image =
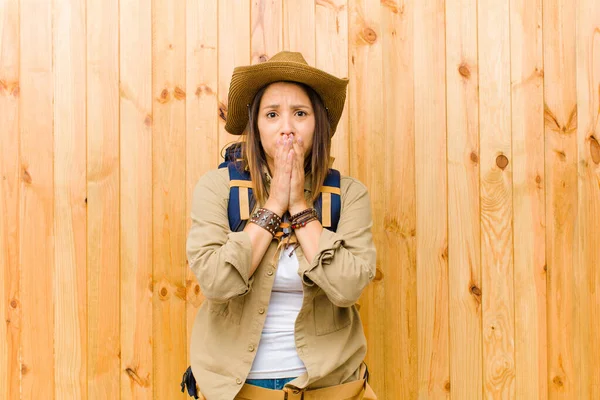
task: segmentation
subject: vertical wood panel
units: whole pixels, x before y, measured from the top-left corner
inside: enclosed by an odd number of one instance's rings
[[[315,0],[287,0],[283,2],[283,50],[301,52],[309,65],[315,66],[315,49],[316,45],[315,40]]]
[[[448,298],[447,173],[447,154],[445,85],[445,9],[443,0],[425,0],[415,2],[414,42],[415,128],[415,159],[417,216],[416,220],[417,242],[416,247],[417,269],[417,323],[418,357],[418,384],[419,398],[438,398],[449,397],[450,391],[449,351]]]
[[[53,285],[55,278],[54,251],[54,232],[53,123],[53,64],[52,3],[30,0],[22,0],[20,4],[20,102],[19,106],[20,146],[20,165],[19,248],[21,274],[20,289],[22,309],[20,363],[22,378],[20,392],[22,398],[55,398],[54,326]]]
[[[575,9],[571,1],[559,0],[543,0],[544,89],[545,107],[545,128],[546,214],[547,294],[548,382],[550,399],[562,398],[569,399],[579,398],[577,362],[574,355],[576,316],[574,269],[576,265],[577,243],[576,219],[577,215],[577,108],[575,50]]]
[[[201,176],[208,171],[217,167],[213,156],[218,153],[218,116],[217,112],[218,62],[218,0],[207,0],[200,3],[193,0],[187,2],[186,10],[187,20],[186,95],[186,206],[185,213],[187,234],[191,225],[191,205],[194,187]],[[203,298],[199,285],[191,269],[186,266],[187,347],[189,347],[193,322]],[[189,351],[186,351],[187,362],[189,365]]]
[[[229,86],[233,71],[236,66],[248,65],[251,61],[250,54],[250,21],[251,17],[250,0],[219,0],[218,5],[218,82],[218,110],[214,111],[218,113],[219,132],[218,141],[218,148],[220,152],[230,142],[236,141],[240,138],[228,133],[224,130],[227,112]],[[220,153],[214,161],[217,166],[221,160]]]
[[[118,1],[88,0],[87,8],[87,125],[88,233],[87,237],[88,295],[88,398],[118,398],[120,393],[119,373],[120,367],[120,288],[119,187],[119,65],[118,58],[119,22]]]
[[[351,0],[349,4],[349,26],[351,27],[349,39],[349,54],[351,58],[350,75],[350,84],[355,89],[350,92],[349,102],[350,128],[350,174],[364,183],[371,192],[371,202],[373,214],[373,232],[375,244],[380,250],[383,245],[383,226],[385,198],[383,193],[378,193],[376,189],[384,186],[384,174],[380,164],[381,156],[385,151],[385,133],[382,72],[381,12],[379,0]],[[382,267],[382,252],[378,252],[377,273],[373,284],[368,287],[361,297],[361,315],[367,339],[372,344],[367,354],[367,363],[372,373],[370,382],[376,393],[380,393],[385,399],[385,370],[386,360],[383,346],[372,346],[376,343],[385,343],[385,297]]]
[[[20,275],[19,264],[19,201],[20,196],[19,139],[19,39],[19,0],[0,0],[0,115],[0,186],[0,340],[0,398],[11,399],[19,399],[20,382],[19,353],[21,325],[21,294],[19,290]]]
[[[282,0],[252,0],[251,11],[251,63],[255,64],[266,61],[283,48],[282,37],[283,28],[282,23]]]
[[[576,308],[579,315],[579,332],[576,337],[576,351],[580,352],[580,361],[576,368],[576,376],[579,380],[579,399],[600,399],[600,328],[598,322],[600,318],[600,185],[600,85],[600,2],[592,0],[580,0],[577,4],[577,37],[576,43],[578,126],[577,136],[578,148],[578,187],[579,191],[578,208],[578,264],[575,269],[576,299]]]
[[[120,230],[121,244],[120,253],[121,269],[120,274],[121,302],[121,353],[122,365],[120,373],[122,399],[151,399],[153,394],[152,335],[152,109],[152,0],[120,0],[119,5],[119,14],[120,132]]]
[[[482,348],[481,271],[479,160],[480,156],[478,90],[479,81],[477,41],[477,1],[464,0],[456,2],[446,2],[446,54],[448,165],[448,230],[449,250],[450,348],[451,398],[482,399]]]
[[[480,142],[481,152],[480,186],[481,190],[481,225],[483,349],[483,372],[484,398],[514,398],[515,394],[513,254],[512,217],[512,178],[511,113],[509,3],[486,0],[478,3],[479,83]]]
[[[172,2],[168,0],[154,0],[152,8],[153,34],[152,50],[154,114],[152,167],[153,185],[153,356],[154,398],[159,399],[185,398],[177,386],[187,366],[186,343],[185,281],[186,273],[185,240],[186,208],[185,145],[185,103],[186,11],[185,2]]]
[[[87,348],[86,215],[86,32],[85,28],[86,0],[69,1],[56,0],[54,4],[54,69],[55,73],[54,88],[55,97],[54,104],[54,199],[55,256],[54,295],[55,329],[54,333],[56,398],[68,398],[87,399]]]
[[[546,284],[544,178],[543,72],[542,35],[542,1],[512,0],[510,6],[512,101],[512,121],[514,221],[514,278],[516,398],[531,399],[545,398],[547,394],[546,321]]]
[[[315,9],[315,35],[317,39],[315,45],[316,67],[334,75],[338,77],[348,77],[348,6],[346,0],[316,0]],[[336,132],[332,140],[332,155],[335,159],[334,168],[339,170],[344,175],[349,175],[349,147],[348,128],[349,116],[348,109],[350,88],[347,88],[347,98],[341,118],[338,124]]]
[[[384,196],[383,236],[382,247],[378,248],[381,258],[385,289],[385,330],[383,343],[370,342],[369,347],[382,346],[386,352],[385,359],[385,385],[383,393],[388,399],[417,399],[417,370],[418,366],[417,337],[416,264],[416,201],[414,168],[415,160],[413,62],[414,22],[413,24],[414,2],[387,1],[382,3],[383,89],[385,129],[385,141],[384,159],[389,160],[376,167],[384,170],[384,190],[372,189],[371,196]]]

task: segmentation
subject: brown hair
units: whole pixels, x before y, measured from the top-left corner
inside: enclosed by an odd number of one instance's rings
[[[315,118],[315,130],[312,145],[309,156],[305,158],[305,175],[310,172],[311,176],[310,186],[312,191],[312,203],[316,200],[320,193],[324,181],[328,173],[331,143],[330,125],[327,112],[319,95],[309,86],[295,82],[289,82],[302,88],[310,99]],[[268,85],[258,91],[248,108],[249,116],[248,126],[242,137],[244,143],[242,155],[244,168],[250,171],[253,185],[253,192],[258,204],[263,204],[267,201],[266,178],[263,169],[268,167],[266,156],[260,140],[260,136],[258,128],[258,114],[261,100]]]

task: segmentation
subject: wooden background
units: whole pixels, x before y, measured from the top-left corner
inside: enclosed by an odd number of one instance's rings
[[[184,259],[192,189],[199,177],[218,163],[220,149],[233,138],[224,132],[229,80],[234,66],[264,61],[281,49],[301,50],[310,64],[350,80],[346,110],[334,140],[335,167],[362,180],[371,189],[379,272],[361,300],[373,386],[381,399],[600,399],[600,1],[594,0],[63,0],[0,0],[0,399],[184,399],[178,384],[188,361],[190,327],[203,296]]]

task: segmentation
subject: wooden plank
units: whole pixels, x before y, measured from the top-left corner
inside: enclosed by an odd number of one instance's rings
[[[478,54],[477,45],[477,0],[463,0],[446,3],[446,54],[448,165],[448,186],[449,296],[450,364],[451,398],[482,399],[482,311],[481,306],[482,296],[479,183],[479,161],[480,155],[479,132]]]
[[[576,325],[575,301],[576,291],[574,269],[580,267],[576,261],[578,243],[576,227],[577,217],[577,117],[575,8],[569,0],[543,0],[543,38],[545,121],[545,184],[547,280],[547,292],[548,398],[553,399],[559,398],[572,399],[579,398],[578,370],[574,352]]]
[[[54,248],[54,223],[53,124],[53,64],[52,3],[32,0],[22,0],[20,4],[20,69],[19,102],[20,150],[19,255],[21,274],[19,293],[22,308],[20,361],[21,377],[20,394],[22,398],[55,398],[54,325],[53,288],[55,267]]]
[[[318,39],[315,46],[316,58],[316,67],[334,75],[338,77],[348,77],[348,11],[347,0],[317,0],[315,6],[315,35]],[[335,160],[333,167],[337,169],[344,175],[348,175],[350,169],[349,162],[348,114],[349,94],[348,88],[347,98],[341,118],[338,124],[336,132],[332,140],[332,148],[331,153]]]
[[[512,223],[513,218],[511,124],[510,40],[509,3],[485,0],[478,2],[479,83],[480,144],[481,150],[480,184],[481,196],[481,242],[483,341],[483,396],[487,398],[515,398],[514,317],[513,246]]]
[[[414,2],[382,2],[382,16],[383,88],[385,120],[385,149],[382,157],[386,160],[384,165],[378,165],[384,172],[384,186],[371,195],[384,196],[383,233],[383,247],[379,248],[384,279],[385,295],[385,328],[384,343],[371,345],[382,345],[386,351],[385,360],[385,387],[383,393],[390,399],[416,399],[418,392],[418,356],[416,278],[416,217],[415,164],[414,95],[413,80]]]
[[[450,392],[448,299],[448,267],[447,176],[445,70],[445,9],[443,0],[415,1],[414,26],[414,84],[417,89],[414,94],[416,196],[417,210],[416,230],[417,234],[416,254],[417,264],[417,308],[418,366],[419,398],[438,398],[449,397]]]
[[[315,39],[315,1],[307,0],[286,0],[283,4],[283,50],[298,52],[302,54],[309,65],[315,66],[315,50],[316,46]]]
[[[219,0],[218,9],[218,105],[217,111],[219,127],[218,148],[221,153],[229,143],[239,140],[239,137],[227,133],[224,128],[227,114],[228,96],[229,87],[234,67],[250,64],[250,23],[251,13],[249,0],[240,1],[236,0]],[[217,165],[223,158],[215,153],[214,163]]]
[[[187,366],[187,332],[185,295],[186,263],[185,257],[186,191],[185,98],[186,73],[185,69],[186,45],[186,6],[185,2],[172,2],[168,0],[154,0],[152,7],[153,35],[152,39],[153,91],[153,151],[152,155],[153,219],[153,361],[154,392],[153,398],[160,399],[186,398],[177,386]]]
[[[201,176],[218,165],[213,156],[218,155],[218,115],[215,111],[218,107],[217,95],[218,79],[218,4],[217,0],[207,0],[199,3],[193,0],[187,0],[187,12],[186,63],[187,67],[186,84],[186,206],[185,212],[187,233],[191,226],[191,206],[194,187]],[[199,307],[204,299],[200,291],[200,287],[191,269],[187,265],[186,270],[186,302],[187,324],[187,361],[189,365],[189,348],[193,323]],[[209,157],[197,157],[199,149]]]
[[[86,221],[87,217],[86,188],[86,86],[82,84],[86,81],[86,0],[56,0],[54,4],[53,16],[55,93],[54,98],[54,211],[55,246],[54,304],[55,324],[54,338],[56,398],[87,399],[87,342]]]
[[[88,0],[87,7],[87,105],[87,131],[88,229],[87,234],[88,298],[88,398],[118,398],[120,394],[120,284],[119,189],[119,53],[118,48],[119,16],[118,1]]]
[[[576,337],[576,352],[580,351],[580,359],[576,369],[576,376],[579,380],[579,399],[600,399],[600,328],[598,324],[600,318],[600,212],[600,136],[600,2],[592,0],[582,0],[577,3],[576,61],[577,69],[577,108],[578,178],[578,263],[574,267],[576,287],[576,306],[579,316],[579,331]]]
[[[20,196],[19,139],[19,35],[19,2],[15,0],[0,0],[0,112],[3,116],[0,120],[0,179],[0,251],[0,312],[0,373],[0,398],[9,399],[18,399],[20,395],[20,377],[19,356],[21,323],[19,251],[19,200]]]
[[[383,85],[382,78],[383,71],[381,11],[379,0],[351,0],[349,4],[349,25],[351,29],[349,33],[349,54],[351,58],[349,110],[350,120],[350,174],[365,184],[370,191],[373,215],[373,232],[375,244],[379,250],[384,247],[384,234],[385,198],[378,188],[384,187],[384,168],[382,164],[385,145],[386,127],[384,121]],[[367,357],[366,361],[372,374],[369,382],[375,391],[385,398],[386,375],[385,340],[386,333],[385,314],[386,310],[382,251],[378,251],[376,282],[367,288],[361,297],[361,315],[368,345]]]
[[[119,1],[119,43],[120,55],[119,62],[120,88],[120,235],[121,239],[120,260],[120,291],[125,294],[120,300],[121,314],[121,352],[120,391],[122,399],[151,399],[153,391],[152,341],[152,154],[152,27],[151,0]]]
[[[254,64],[267,61],[275,54],[283,49],[282,36],[283,29],[282,24],[282,0],[253,0],[251,8],[251,63]]]
[[[515,338],[516,398],[529,399],[545,398],[548,392],[547,375],[546,304],[546,270],[545,223],[544,152],[542,10],[542,1],[513,0],[510,5],[512,99],[513,193],[514,217],[513,229],[514,239],[514,302]]]

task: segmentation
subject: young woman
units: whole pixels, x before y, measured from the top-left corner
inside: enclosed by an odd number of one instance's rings
[[[355,302],[375,275],[376,253],[372,238],[370,201],[366,187],[354,178],[341,177],[338,193],[341,198],[341,210],[336,229],[324,229],[314,205],[329,173],[331,140],[343,111],[348,81],[309,66],[300,53],[281,52],[262,64],[235,68],[230,85],[226,131],[242,136],[243,150],[240,168],[250,174],[256,206],[243,230],[232,231],[229,224],[228,207],[231,181],[228,167],[212,171],[202,177],[195,188],[192,209],[192,225],[187,242],[187,257],[206,299],[196,317],[191,340],[191,366],[199,391],[208,399],[376,399],[366,380],[365,365],[366,341]],[[324,201],[322,207],[324,215],[330,205]]]

